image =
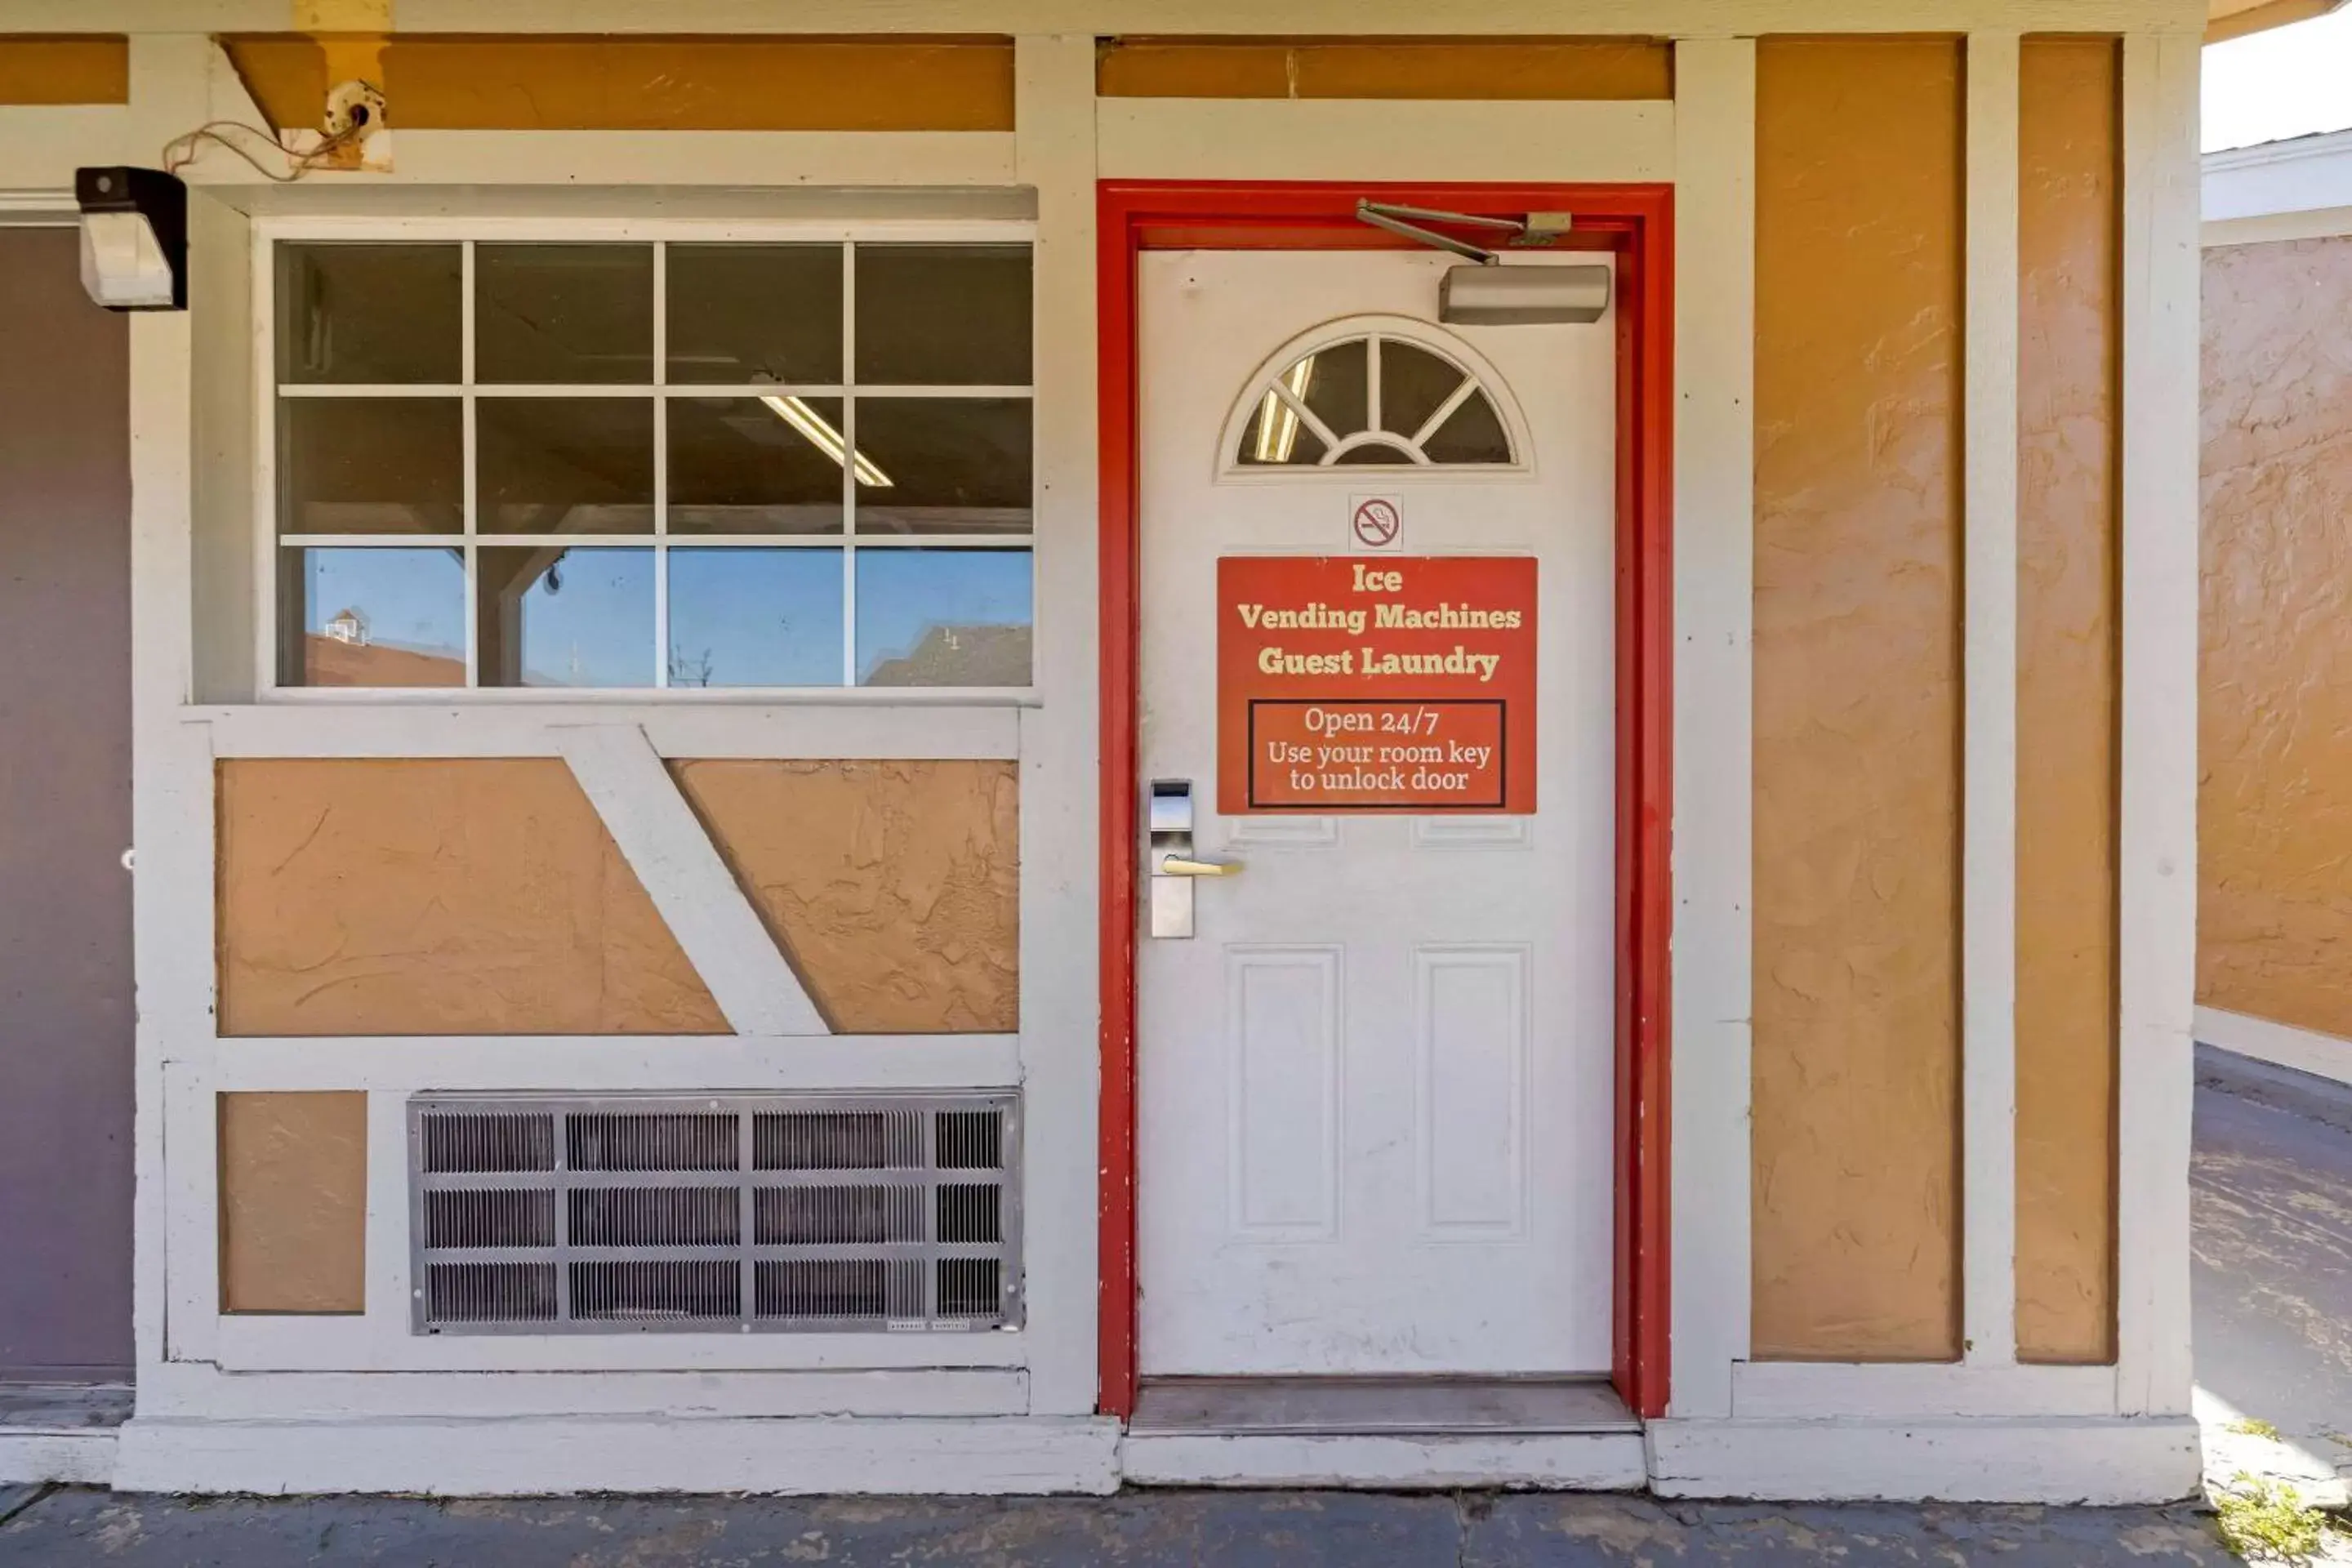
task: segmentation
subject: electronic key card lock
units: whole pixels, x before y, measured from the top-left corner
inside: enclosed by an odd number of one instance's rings
[[[1150,781],[1147,821],[1150,937],[1164,939],[1191,939],[1194,934],[1194,882],[1196,879],[1232,876],[1243,870],[1239,863],[1206,861],[1193,858],[1194,813],[1192,781],[1162,779]]]

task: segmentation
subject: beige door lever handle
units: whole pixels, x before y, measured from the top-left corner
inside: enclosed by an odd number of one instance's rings
[[[1161,858],[1154,868],[1156,874],[1182,877],[1224,877],[1240,873],[1244,868],[1237,862],[1212,862],[1181,857],[1171,854]]]

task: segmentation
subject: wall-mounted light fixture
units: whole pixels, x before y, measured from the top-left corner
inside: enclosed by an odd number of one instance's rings
[[[77,169],[76,196],[80,214],[80,272],[85,289],[96,303],[114,310],[181,310],[186,307],[186,186],[176,175],[159,170],[121,166]]]

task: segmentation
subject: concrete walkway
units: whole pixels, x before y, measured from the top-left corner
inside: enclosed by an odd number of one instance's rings
[[[2342,1509],[2352,1468],[2352,1088],[2200,1048],[2193,1171],[2195,1362],[2210,1486],[2228,1486],[2240,1472],[2292,1481],[2309,1501]]]
[[[1619,1497],[1134,1492],[1109,1499],[970,1500],[592,1500],[478,1503],[349,1499],[194,1502],[67,1489],[47,1495],[0,1528],[0,1568],[289,1568],[297,1563],[382,1564],[410,1568],[740,1568],[821,1563],[830,1568],[1598,1568],[1601,1565],[1737,1565],[1741,1568],[1999,1563],[2003,1568],[2135,1568],[2234,1563],[2207,1521],[2187,1511],[1959,1508],[1780,1508],[1667,1504]]]

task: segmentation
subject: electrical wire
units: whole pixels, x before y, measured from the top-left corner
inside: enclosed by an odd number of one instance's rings
[[[328,136],[309,151],[299,153],[285,148],[272,132],[238,121],[212,121],[171,140],[163,147],[161,160],[165,173],[175,173],[195,161],[202,142],[211,142],[239,157],[266,178],[275,183],[293,183],[320,165],[323,158],[359,136],[364,127],[357,121]],[[281,173],[266,164],[245,146],[223,133],[233,130],[261,140],[288,162],[288,171]]]

